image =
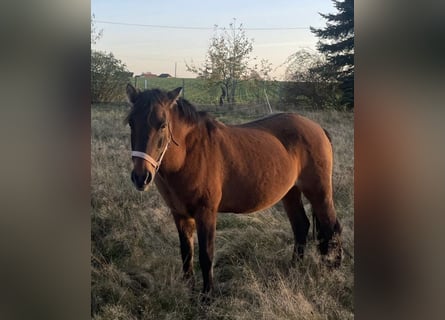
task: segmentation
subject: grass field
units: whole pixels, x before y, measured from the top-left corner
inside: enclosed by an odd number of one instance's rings
[[[220,214],[217,225],[214,274],[215,280],[215,301],[207,306],[198,303],[198,295],[190,292],[182,281],[182,274],[178,235],[172,217],[155,187],[144,193],[136,191],[130,181],[131,162],[130,157],[129,127],[123,124],[126,106],[94,105],[91,112],[92,129],[91,144],[91,183],[92,293],[92,315],[94,319],[275,319],[350,319],[354,318],[353,295],[354,286],[353,229],[353,114],[335,111],[300,112],[304,115],[318,122],[331,133],[334,147],[334,195],[337,212],[343,227],[343,246],[346,251],[342,267],[329,271],[321,262],[313,240],[309,240],[306,258],[296,267],[291,267],[290,262],[293,244],[293,236],[289,222],[281,204],[264,211],[248,215]],[[217,113],[218,118],[227,123],[237,123],[258,116],[261,111],[247,112],[229,114]],[[201,288],[202,280],[197,259],[195,259],[195,276],[197,288]],[[310,216],[310,206],[305,203],[306,210]]]

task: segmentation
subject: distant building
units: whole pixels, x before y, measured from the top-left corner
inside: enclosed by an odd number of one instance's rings
[[[173,77],[169,74],[167,73],[163,73],[158,76],[160,78],[169,78]]]
[[[157,75],[150,72],[145,72],[138,76],[139,77],[150,78],[154,78],[158,77]]]

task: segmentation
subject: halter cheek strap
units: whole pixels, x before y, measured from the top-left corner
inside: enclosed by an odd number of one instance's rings
[[[154,158],[147,154],[143,152],[137,151],[132,151],[131,153],[132,157],[136,157],[141,158],[147,161],[148,162],[155,168],[156,172],[159,170],[162,160],[164,156],[171,141],[178,146],[180,145],[174,140],[174,139],[172,134],[170,125],[168,125],[168,129],[170,134],[170,136],[159,158],[160,159],[156,161]]]

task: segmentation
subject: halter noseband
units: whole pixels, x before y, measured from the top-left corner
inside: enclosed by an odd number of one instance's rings
[[[171,130],[170,125],[168,125],[168,129],[170,134],[170,136],[157,162],[154,158],[147,154],[143,152],[139,151],[132,151],[131,154],[132,157],[136,157],[141,158],[145,160],[151,164],[155,169],[155,174],[159,170],[162,160],[164,156],[171,141],[173,141],[177,146],[178,144],[174,139]]]
[[[155,168],[156,172],[158,171],[161,164],[161,162],[165,154],[167,149],[170,142],[171,141],[168,141],[163,150],[158,160],[156,161],[154,158],[147,154],[143,152],[137,151],[132,151],[131,153],[132,157],[136,157],[141,158],[147,161],[148,162]]]

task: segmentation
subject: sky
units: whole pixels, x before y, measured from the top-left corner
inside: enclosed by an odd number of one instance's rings
[[[95,17],[95,28],[103,31],[103,35],[92,48],[96,50],[111,52],[126,65],[128,69],[136,75],[146,72],[175,74],[175,64],[177,77],[192,78],[196,75],[186,70],[186,63],[200,65],[204,62],[210,41],[214,33],[213,26],[228,27],[235,17],[237,24],[242,23],[248,38],[253,40],[253,48],[252,57],[256,57],[258,61],[266,58],[273,66],[272,76],[278,80],[283,79],[285,70],[284,62],[292,54],[301,49],[316,50],[317,38],[310,32],[309,27],[324,28],[327,22],[318,14],[335,12],[332,0],[231,0],[217,1],[207,0],[169,1],[149,0],[120,1],[114,0],[91,0],[91,12]],[[268,28],[273,30],[254,30],[259,28]]]

